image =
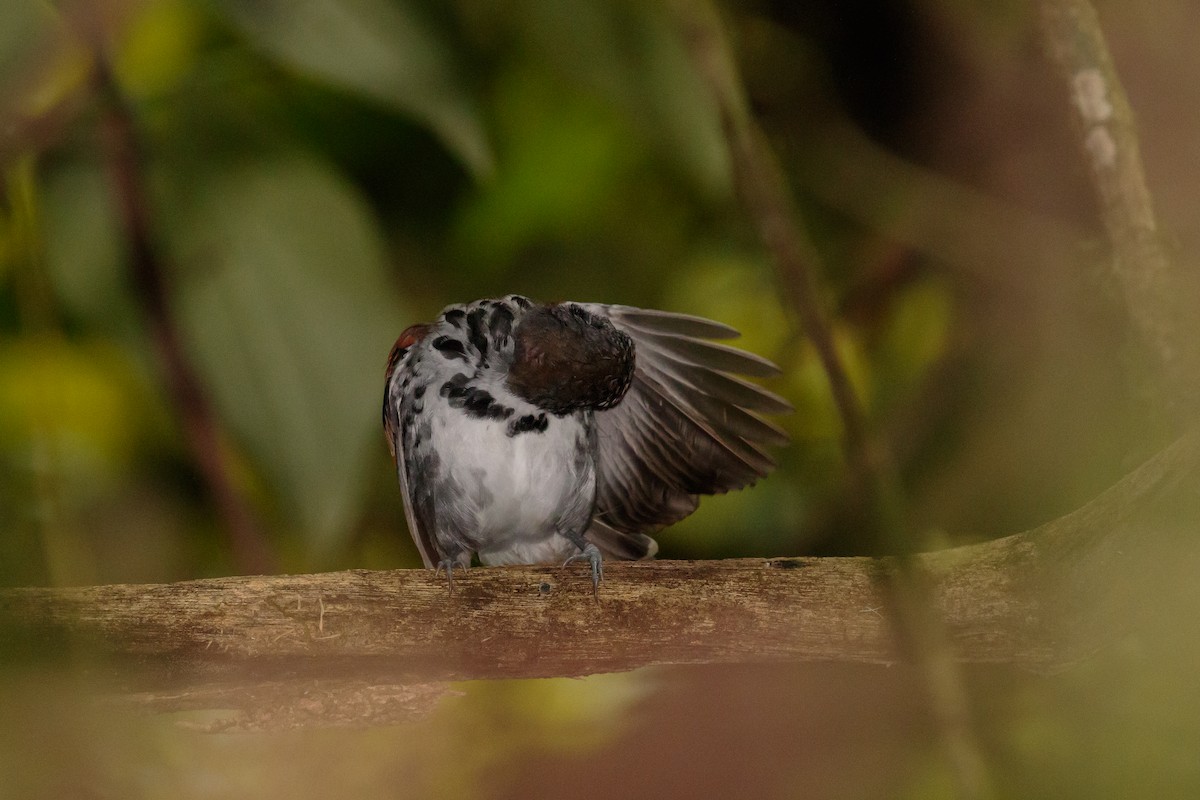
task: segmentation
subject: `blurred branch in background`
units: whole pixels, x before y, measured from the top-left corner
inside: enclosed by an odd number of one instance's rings
[[[691,50],[696,68],[704,78],[720,116],[736,182],[752,222],[773,259],[779,287],[809,340],[814,344],[842,420],[846,457],[862,482],[879,481],[881,463],[888,457],[872,451],[863,411],[836,349],[828,320],[823,311],[817,279],[820,257],[805,230],[801,227],[779,164],[763,133],[751,115],[715,9],[705,2],[682,2],[679,6],[684,38]],[[900,548],[910,548],[912,543],[896,542]]]
[[[1163,250],[1153,202],[1146,182],[1133,112],[1113,62],[1095,9],[1088,0],[1041,0],[1040,5],[1044,46],[1066,80],[1081,145],[1113,255],[1113,271],[1119,284],[1126,313],[1145,354],[1153,360],[1158,384],[1167,391],[1166,407],[1174,407],[1190,394],[1189,387],[1195,387],[1194,361],[1181,334],[1180,297],[1177,278]]]
[[[1069,224],[1031,211],[1020,205],[974,189],[968,185],[903,158],[873,142],[848,120],[836,119],[802,144],[812,152],[812,157],[797,164],[796,176],[801,190],[864,224],[934,259],[969,284],[1018,290],[1033,288],[1013,284],[1021,278],[1012,271],[1013,249],[1033,255],[1046,271],[1069,261],[1085,234]]]
[[[134,118],[114,79],[103,44],[95,48],[94,85],[102,104],[102,142],[118,219],[124,234],[134,286],[146,319],[170,397],[178,415],[184,436],[230,541],[232,560],[238,572],[253,574],[273,572],[276,567],[275,558],[246,501],[233,482],[216,415],[187,356],[173,317],[154,232]],[[224,324],[215,318],[210,324]]]
[[[820,257],[800,221],[781,168],[765,134],[750,113],[741,80],[717,12],[709,2],[698,0],[679,4],[684,37],[718,107],[740,196],[775,266],[780,289],[820,358],[843,426],[844,449],[871,538],[897,559],[897,568],[888,575],[892,590],[891,605],[900,636],[910,644],[910,654],[922,668],[931,704],[961,797],[984,798],[994,794],[973,722],[966,687],[941,618],[932,611],[933,589],[923,564],[911,557],[919,546],[911,524],[897,468],[888,447],[868,432],[865,415],[834,345],[831,327],[821,304],[818,282]]]
[[[436,681],[586,675],[660,664],[813,661],[889,663],[908,658],[910,642],[895,637],[888,616],[896,572],[910,568],[891,558],[783,558],[610,564],[598,605],[581,575],[542,566],[470,570],[447,597],[444,580],[425,570],[363,571],[272,577],[231,577],[171,584],[0,590],[0,629],[7,651],[62,636],[77,644],[104,694],[147,711],[240,709],[247,727],[393,724],[397,715],[418,714],[437,698]],[[928,610],[946,627],[956,661],[1013,664],[1037,671],[1059,670],[1125,638],[1137,625],[1149,585],[1195,566],[1197,549],[1173,550],[1177,525],[1159,512],[1195,502],[1189,490],[1200,468],[1200,430],[1196,428],[1084,507],[1037,529],[982,544],[913,556],[931,585]],[[1161,558],[1169,550],[1177,567],[1165,571]]]

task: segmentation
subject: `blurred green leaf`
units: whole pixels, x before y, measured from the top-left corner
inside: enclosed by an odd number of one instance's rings
[[[102,343],[76,345],[56,338],[29,337],[0,345],[0,453],[24,453],[36,445],[49,445],[56,454],[57,467],[73,477],[84,474],[92,484],[129,465],[149,407],[144,386],[123,352]]]
[[[44,244],[46,264],[59,300],[71,315],[100,326],[133,324],[139,315],[128,286],[122,261],[122,248],[106,179],[98,163],[79,162],[64,164],[48,173],[43,183]]]
[[[903,398],[945,353],[952,328],[954,303],[949,288],[942,283],[929,281],[908,288],[895,299],[880,340],[875,360],[879,391],[890,396],[876,398],[883,409],[892,401]]]
[[[218,0],[218,4],[256,45],[289,66],[314,77],[364,95],[414,117],[428,125],[455,154],[477,174],[488,175],[494,162],[487,136],[473,100],[465,88],[450,45],[408,2],[379,0]]]
[[[829,440],[841,438],[843,430],[842,417],[834,400],[827,373],[814,346],[805,339],[800,345],[787,377],[789,391],[784,392],[795,406],[796,412],[783,419],[782,423],[797,439],[812,439]],[[852,327],[834,321],[832,327],[834,347],[860,404],[870,413],[868,399],[872,397],[874,378],[869,360],[860,341],[860,332]]]
[[[463,210],[456,233],[456,246],[472,260],[487,266],[504,264],[540,237],[556,236],[568,238],[596,226],[602,216],[596,212],[612,200],[615,188],[636,157],[637,145],[616,114],[593,98],[574,93],[568,88],[538,75],[522,71],[510,75],[500,82],[498,107],[504,151],[495,179],[479,186],[476,196]]]
[[[184,331],[222,413],[282,494],[282,500],[314,544],[324,549],[341,543],[361,504],[371,456],[382,448],[379,417],[385,359],[403,318],[387,281],[382,242],[366,206],[351,187],[317,161],[296,157],[227,169],[194,193],[196,204],[175,229],[180,263],[185,267],[177,292]]]
[[[512,13],[519,25],[519,32],[564,78],[606,98],[622,111],[659,154],[683,172],[695,186],[710,196],[727,194],[732,184],[728,159],[717,110],[691,62],[672,14],[662,4],[600,0],[564,3],[553,0],[527,0],[516,5]]]
[[[195,68],[201,49],[205,21],[198,6],[190,0],[157,0],[142,7],[125,30],[114,66],[122,87],[133,97],[144,98],[163,94],[178,85]]]

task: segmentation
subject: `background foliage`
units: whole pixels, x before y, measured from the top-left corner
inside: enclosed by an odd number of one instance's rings
[[[744,345],[784,366],[772,387],[796,404],[779,473],[752,490],[704,501],[699,512],[661,537],[664,557],[862,553],[839,454],[839,423],[819,364],[780,302],[768,260],[737,202],[718,114],[680,36],[676,5],[628,1],[180,0],[55,3],[7,0],[0,17],[0,585],[164,581],[238,570],[172,406],[134,286],[101,140],[106,101],[92,79],[96,42],[111,55],[117,88],[131,104],[173,316],[220,423],[223,457],[284,571],[417,566],[378,422],[384,362],[395,335],[449,303],[505,293],[646,305],[710,316],[740,328]],[[894,446],[927,545],[977,541],[1030,527],[1078,506],[1163,443],[1168,425],[1155,415],[1107,273],[1107,252],[1070,123],[1065,89],[1040,52],[1034,10],[1027,3],[823,2],[752,3],[724,10],[750,99],[779,154],[823,260],[822,290],[841,352],[875,429]],[[87,785],[103,796],[315,795],[350,786],[358,796],[555,794],[728,793],[776,796],[938,796],[946,790],[914,679],[904,669],[810,668],[671,671],[590,680],[473,686],[420,727],[325,736],[257,738],[247,745],[79,710],[75,695],[28,691],[0,731],[0,771],[21,774],[13,796],[49,796]],[[1012,796],[1191,796],[1200,785],[1195,681],[1175,682],[1194,641],[1163,662],[1154,637],[1063,677],[1038,678],[995,671],[975,673],[986,744]],[[1099,8],[1138,116],[1149,176],[1173,257],[1192,276],[1200,249],[1200,98],[1195,87],[1197,3],[1171,0],[1145,10],[1114,2]],[[45,770],[26,767],[32,752],[46,754]]]

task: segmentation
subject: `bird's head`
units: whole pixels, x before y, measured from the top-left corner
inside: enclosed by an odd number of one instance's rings
[[[513,360],[507,378],[508,387],[520,397],[553,414],[562,415],[585,409],[601,410],[613,407],[622,400],[632,381],[635,364],[635,350],[631,337],[614,327],[609,320],[591,313],[577,304],[565,303],[538,307],[525,312],[513,333],[514,341]]]

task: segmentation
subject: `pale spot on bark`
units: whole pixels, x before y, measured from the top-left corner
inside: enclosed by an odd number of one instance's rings
[[[1084,144],[1091,157],[1096,168],[1109,169],[1113,167],[1115,163],[1117,150],[1116,145],[1108,128],[1103,126],[1099,126],[1092,129],[1085,135]]]
[[[1101,70],[1094,68],[1079,70],[1073,77],[1074,100],[1086,125],[1103,123],[1113,117],[1114,109],[1108,97],[1108,87]]]

